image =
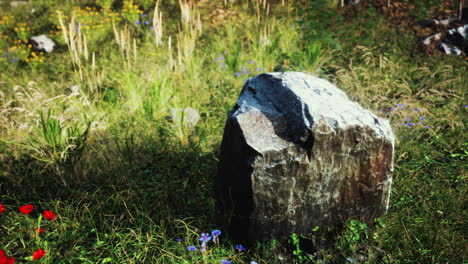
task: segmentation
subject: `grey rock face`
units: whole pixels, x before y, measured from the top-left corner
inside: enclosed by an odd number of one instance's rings
[[[276,239],[285,240],[293,233],[309,233],[314,226],[334,226],[345,222],[351,217],[361,217],[368,220],[382,215],[387,211],[393,170],[394,137],[389,122],[376,116],[356,103],[349,100],[343,92],[327,81],[299,72],[261,74],[250,79],[244,86],[234,109],[230,112],[224,132],[217,183],[217,193],[222,206],[232,213],[232,229],[239,239],[251,242],[261,240]]]
[[[55,47],[55,42],[51,39],[44,35],[40,35],[38,36],[34,36],[29,39],[30,42],[34,51],[42,52],[46,52],[48,53],[52,52],[54,47]]]

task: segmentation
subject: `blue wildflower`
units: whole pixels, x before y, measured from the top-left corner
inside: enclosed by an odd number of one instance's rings
[[[397,104],[396,106],[402,109],[405,109],[405,106],[402,104]]]
[[[249,64],[253,64],[255,62],[251,60],[247,62]]]
[[[145,21],[144,24],[147,25],[151,23],[149,21]]]
[[[207,242],[211,240],[212,237],[208,235],[210,234],[207,233],[203,233],[199,236],[201,236],[199,240],[203,242]]]
[[[174,239],[178,242],[184,241],[182,240],[184,239],[179,238]]]
[[[250,264],[259,264],[255,261],[251,261]]]
[[[419,108],[413,108],[414,111],[419,111]]]
[[[406,119],[405,117],[405,121],[411,121],[413,119],[411,117],[407,117]]]
[[[215,59],[215,63],[216,62],[223,60],[224,60],[224,56],[221,55],[221,56]]]
[[[147,17],[149,15],[145,14],[142,14],[141,17]]]
[[[217,229],[213,230],[211,234],[212,234],[213,238],[214,243],[215,242],[218,242],[218,237],[221,233],[221,231]]]
[[[212,236],[216,237],[220,235],[221,233],[221,231],[216,229],[214,230],[213,230],[211,234],[212,234]]]
[[[196,246],[192,246],[194,245],[188,247],[186,248],[190,251],[196,251],[197,250]]]
[[[427,125],[427,126],[424,127],[427,129],[429,129],[431,127]]]
[[[301,28],[305,29],[307,27],[304,25],[302,25]]]
[[[424,117],[419,117],[420,120],[426,120],[426,118]]]
[[[237,77],[241,76],[243,74],[240,72],[236,72],[234,75]]]
[[[388,109],[391,111],[396,111],[397,109],[392,107]]]
[[[235,245],[235,249],[239,251],[245,251],[246,250],[240,243],[239,245]]]
[[[256,68],[256,71],[260,72],[264,70],[261,68]]]
[[[221,260],[221,262],[219,263],[226,264],[231,264],[231,261],[227,260],[223,260],[225,259]]]
[[[142,22],[138,20],[138,21],[133,22],[134,25],[140,25],[141,23]]]
[[[410,127],[414,127],[416,125],[413,123],[407,123],[406,126]]]

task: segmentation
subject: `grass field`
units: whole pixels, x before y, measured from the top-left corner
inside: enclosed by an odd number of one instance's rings
[[[0,202],[0,249],[19,263],[32,262],[34,252],[42,248],[46,254],[36,262],[49,263],[232,263],[465,263],[467,253],[467,166],[468,144],[465,126],[467,113],[468,61],[461,56],[447,56],[441,53],[429,56],[418,49],[417,40],[411,32],[389,22],[379,9],[369,6],[338,9],[328,1],[274,1],[252,0],[201,1],[103,0],[43,0],[12,8],[6,3],[0,4]],[[226,233],[227,219],[215,206],[214,185],[220,144],[227,113],[233,107],[245,80],[257,74],[272,71],[303,71],[328,79],[365,107],[390,120],[397,139],[394,178],[388,215],[366,225],[353,218],[343,229],[335,230],[331,246],[311,251],[301,244],[299,237],[314,238],[314,234],[293,235],[289,242],[269,241],[244,249]],[[58,44],[51,54],[32,52],[27,42],[29,36],[47,34]],[[171,109],[183,109],[188,107],[196,109],[200,115],[199,123],[192,129],[181,112],[169,120]],[[28,204],[35,206],[30,214],[21,213],[19,208]],[[201,233],[209,233],[212,239],[202,248]],[[43,215],[44,210],[52,211],[57,216]],[[213,230],[221,230],[221,235],[211,236]],[[437,6],[441,1],[427,1]]]

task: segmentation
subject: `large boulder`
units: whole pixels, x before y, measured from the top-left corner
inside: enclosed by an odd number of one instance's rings
[[[261,74],[248,80],[242,90],[236,105],[228,116],[223,137],[217,183],[217,191],[222,207],[231,213],[231,227],[234,235],[239,239],[250,242],[272,239],[286,240],[293,233],[308,233],[316,226],[326,227],[339,225],[354,217],[365,221],[383,215],[387,210],[392,179],[394,144],[394,137],[388,121],[378,117],[355,102],[350,101],[346,95],[328,81],[299,72]]]

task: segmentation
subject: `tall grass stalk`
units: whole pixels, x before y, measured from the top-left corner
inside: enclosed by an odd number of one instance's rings
[[[113,23],[113,29],[115,40],[119,47],[123,57],[126,63],[127,69],[129,69],[137,63],[138,54],[137,49],[136,39],[131,37],[131,31],[126,24],[123,29],[119,30]]]
[[[168,69],[172,70],[174,67],[173,49],[172,46],[172,37],[170,36],[168,37],[167,46],[167,54],[169,59],[168,60],[168,65],[167,63]]]
[[[58,16],[61,29],[62,29],[62,35],[66,44],[68,48],[70,56],[72,60],[73,65],[79,74],[79,80],[84,81],[83,72],[84,63],[82,61],[82,57],[86,62],[89,58],[89,56],[87,44],[86,37],[83,32],[76,27],[75,19],[75,15],[72,13],[70,24],[69,22],[68,27],[64,22],[61,11],[57,11]]]
[[[257,18],[257,22],[259,25],[263,17],[268,17],[270,12],[270,5],[267,0],[253,0],[255,8],[256,18]]]
[[[178,63],[180,68],[185,65],[189,65],[195,52],[196,48],[196,43],[197,39],[202,33],[202,24],[199,12],[195,9],[195,5],[192,1],[188,2],[185,0],[179,0],[179,5],[181,12],[181,18],[182,28],[179,28],[179,32],[177,36],[177,45]]]
[[[157,0],[155,5],[152,22],[154,30],[155,42],[156,46],[160,46],[164,43],[162,41],[163,31],[163,18],[162,13],[163,12],[159,11],[159,0]]]
[[[187,0],[179,0],[179,5],[181,12],[181,21],[184,31],[189,31],[187,32],[194,31],[199,36],[202,32],[202,25],[200,17],[200,13],[196,10],[196,8],[195,4],[193,0],[189,0],[187,3]]]
[[[62,30],[62,36],[68,48],[71,59],[75,70],[78,74],[79,78],[78,79],[79,82],[87,83],[87,92],[94,95],[97,91],[97,87],[102,84],[104,77],[104,70],[99,73],[96,64],[96,53],[91,51],[91,62],[90,60],[87,39],[84,33],[75,22],[75,15],[73,12],[68,27],[64,22],[61,11],[57,11],[60,27]]]

